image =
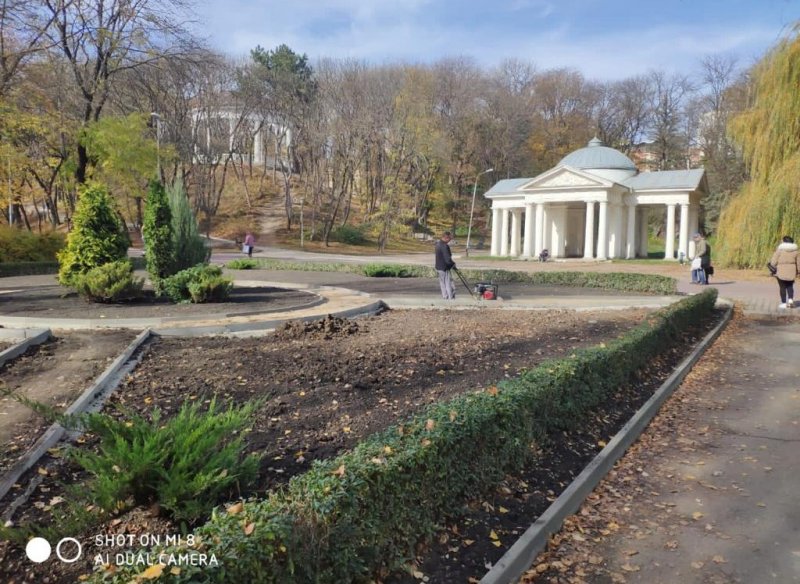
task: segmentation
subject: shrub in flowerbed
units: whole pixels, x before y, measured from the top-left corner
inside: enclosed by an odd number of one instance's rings
[[[241,456],[244,438],[255,408],[252,403],[236,408],[221,409],[213,399],[204,411],[197,403],[184,405],[174,417],[163,422],[157,407],[149,420],[136,414],[119,419],[103,413],[92,413],[77,418],[76,423],[100,439],[98,450],[73,449],[70,454],[94,479],[86,485],[87,499],[107,512],[119,511],[121,502],[130,501],[140,505],[156,502],[174,519],[190,523],[207,516],[223,495],[232,495],[236,487],[245,488],[257,475],[259,460],[257,455]]]
[[[195,532],[202,543],[192,550],[172,548],[168,552],[213,554],[222,565],[214,569],[185,568],[178,574],[163,574],[162,582],[367,582],[375,572],[398,567],[412,558],[415,543],[431,534],[469,498],[485,491],[506,473],[513,472],[532,459],[535,447],[582,423],[583,418],[657,355],[679,342],[682,329],[709,316],[716,300],[716,290],[711,289],[650,315],[640,326],[619,338],[588,350],[577,350],[568,358],[548,361],[514,379],[504,381],[483,392],[464,395],[447,402],[435,404],[403,424],[371,436],[351,451],[333,459],[315,463],[310,471],[291,480],[287,487],[260,501],[249,501],[215,513],[210,521]],[[125,570],[106,576],[117,582],[129,582],[133,572]]]
[[[94,302],[107,303],[125,302],[135,300],[141,296],[144,280],[133,275],[133,266],[129,260],[123,259],[96,267],[83,274],[77,274],[73,276],[73,285],[80,295]]]
[[[255,269],[259,267],[258,261],[251,259],[247,258],[238,258],[240,259],[235,259],[227,263],[225,266],[227,269],[246,270]]]
[[[233,287],[233,281],[222,276],[222,269],[218,266],[201,264],[196,266],[183,270],[162,281],[161,288],[163,293],[176,303],[183,302],[217,302],[227,299]]]
[[[392,264],[368,264],[363,267],[363,274],[368,277],[394,277],[398,278],[413,277],[412,270],[408,269],[412,266],[407,266]]]

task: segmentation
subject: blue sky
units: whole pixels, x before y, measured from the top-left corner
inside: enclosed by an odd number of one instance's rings
[[[203,0],[197,9],[201,35],[206,36],[213,47],[232,56],[245,55],[257,44],[269,49],[285,43],[298,53],[306,53],[312,61],[321,57],[354,58],[374,63],[403,61],[429,63],[444,57],[471,55],[480,65],[490,67],[509,57],[531,62],[541,70],[560,67],[579,69],[589,79],[606,80],[619,79],[657,69],[695,73],[702,57],[715,54],[735,56],[743,67],[756,61],[800,20],[800,0],[481,0]]]

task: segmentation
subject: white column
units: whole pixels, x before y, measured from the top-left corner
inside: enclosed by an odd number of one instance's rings
[[[534,215],[534,207],[533,203],[526,203],[525,208],[524,238],[523,241],[523,257],[532,257],[533,254]]]
[[[584,247],[584,259],[594,259],[594,219],[595,201],[588,201],[586,205],[585,232]]]
[[[697,205],[690,204],[689,209],[689,226],[691,234],[698,232],[699,228],[699,210]],[[688,256],[690,259],[694,257],[696,249],[694,238],[690,238],[688,244]]]
[[[233,118],[229,116],[228,120],[229,132],[229,152],[232,152],[234,149],[234,137],[235,123]]]
[[[686,259],[688,255],[689,225],[689,204],[680,204],[679,243],[678,252],[679,258],[681,253],[682,253]]]
[[[505,257],[509,255],[509,217],[510,213],[509,209],[503,209],[502,211],[500,253],[500,255]]]
[[[490,256],[500,256],[501,229],[501,210],[498,208],[492,208],[492,234]]]
[[[535,211],[535,240],[534,253],[537,257],[544,247],[544,205],[541,203],[537,203]]]
[[[638,256],[646,258],[648,255],[648,248],[649,226],[648,227],[649,212],[646,207],[639,207],[639,249]]]
[[[512,210],[511,225],[511,240],[510,255],[513,257],[518,257],[521,252],[520,246],[521,228],[521,209],[517,208]]]
[[[637,208],[635,204],[630,204],[627,208],[627,218],[626,241],[626,251],[625,256],[627,259],[631,259],[635,258],[636,254],[635,240],[636,236],[636,219],[637,215],[636,210]]]
[[[259,130],[254,134],[253,157],[253,164],[261,164],[263,161],[263,139],[261,130]]]
[[[609,246],[608,233],[608,205],[607,201],[600,201],[599,206],[599,221],[598,230],[597,253],[597,260],[603,260],[607,259]]]
[[[671,260],[675,259],[675,210],[676,204],[668,204],[667,207],[666,233],[665,248],[665,260]]]

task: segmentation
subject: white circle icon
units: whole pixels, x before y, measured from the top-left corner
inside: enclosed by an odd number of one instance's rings
[[[39,537],[35,537],[28,542],[26,546],[26,555],[32,562],[41,563],[47,560],[51,554],[51,545],[46,539]]]

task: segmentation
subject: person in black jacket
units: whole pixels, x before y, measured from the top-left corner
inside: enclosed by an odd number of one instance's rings
[[[437,272],[443,299],[455,299],[455,286],[451,276],[451,272],[456,266],[452,258],[450,247],[448,245],[452,238],[452,234],[448,231],[445,231],[436,243],[435,250],[435,268]]]

